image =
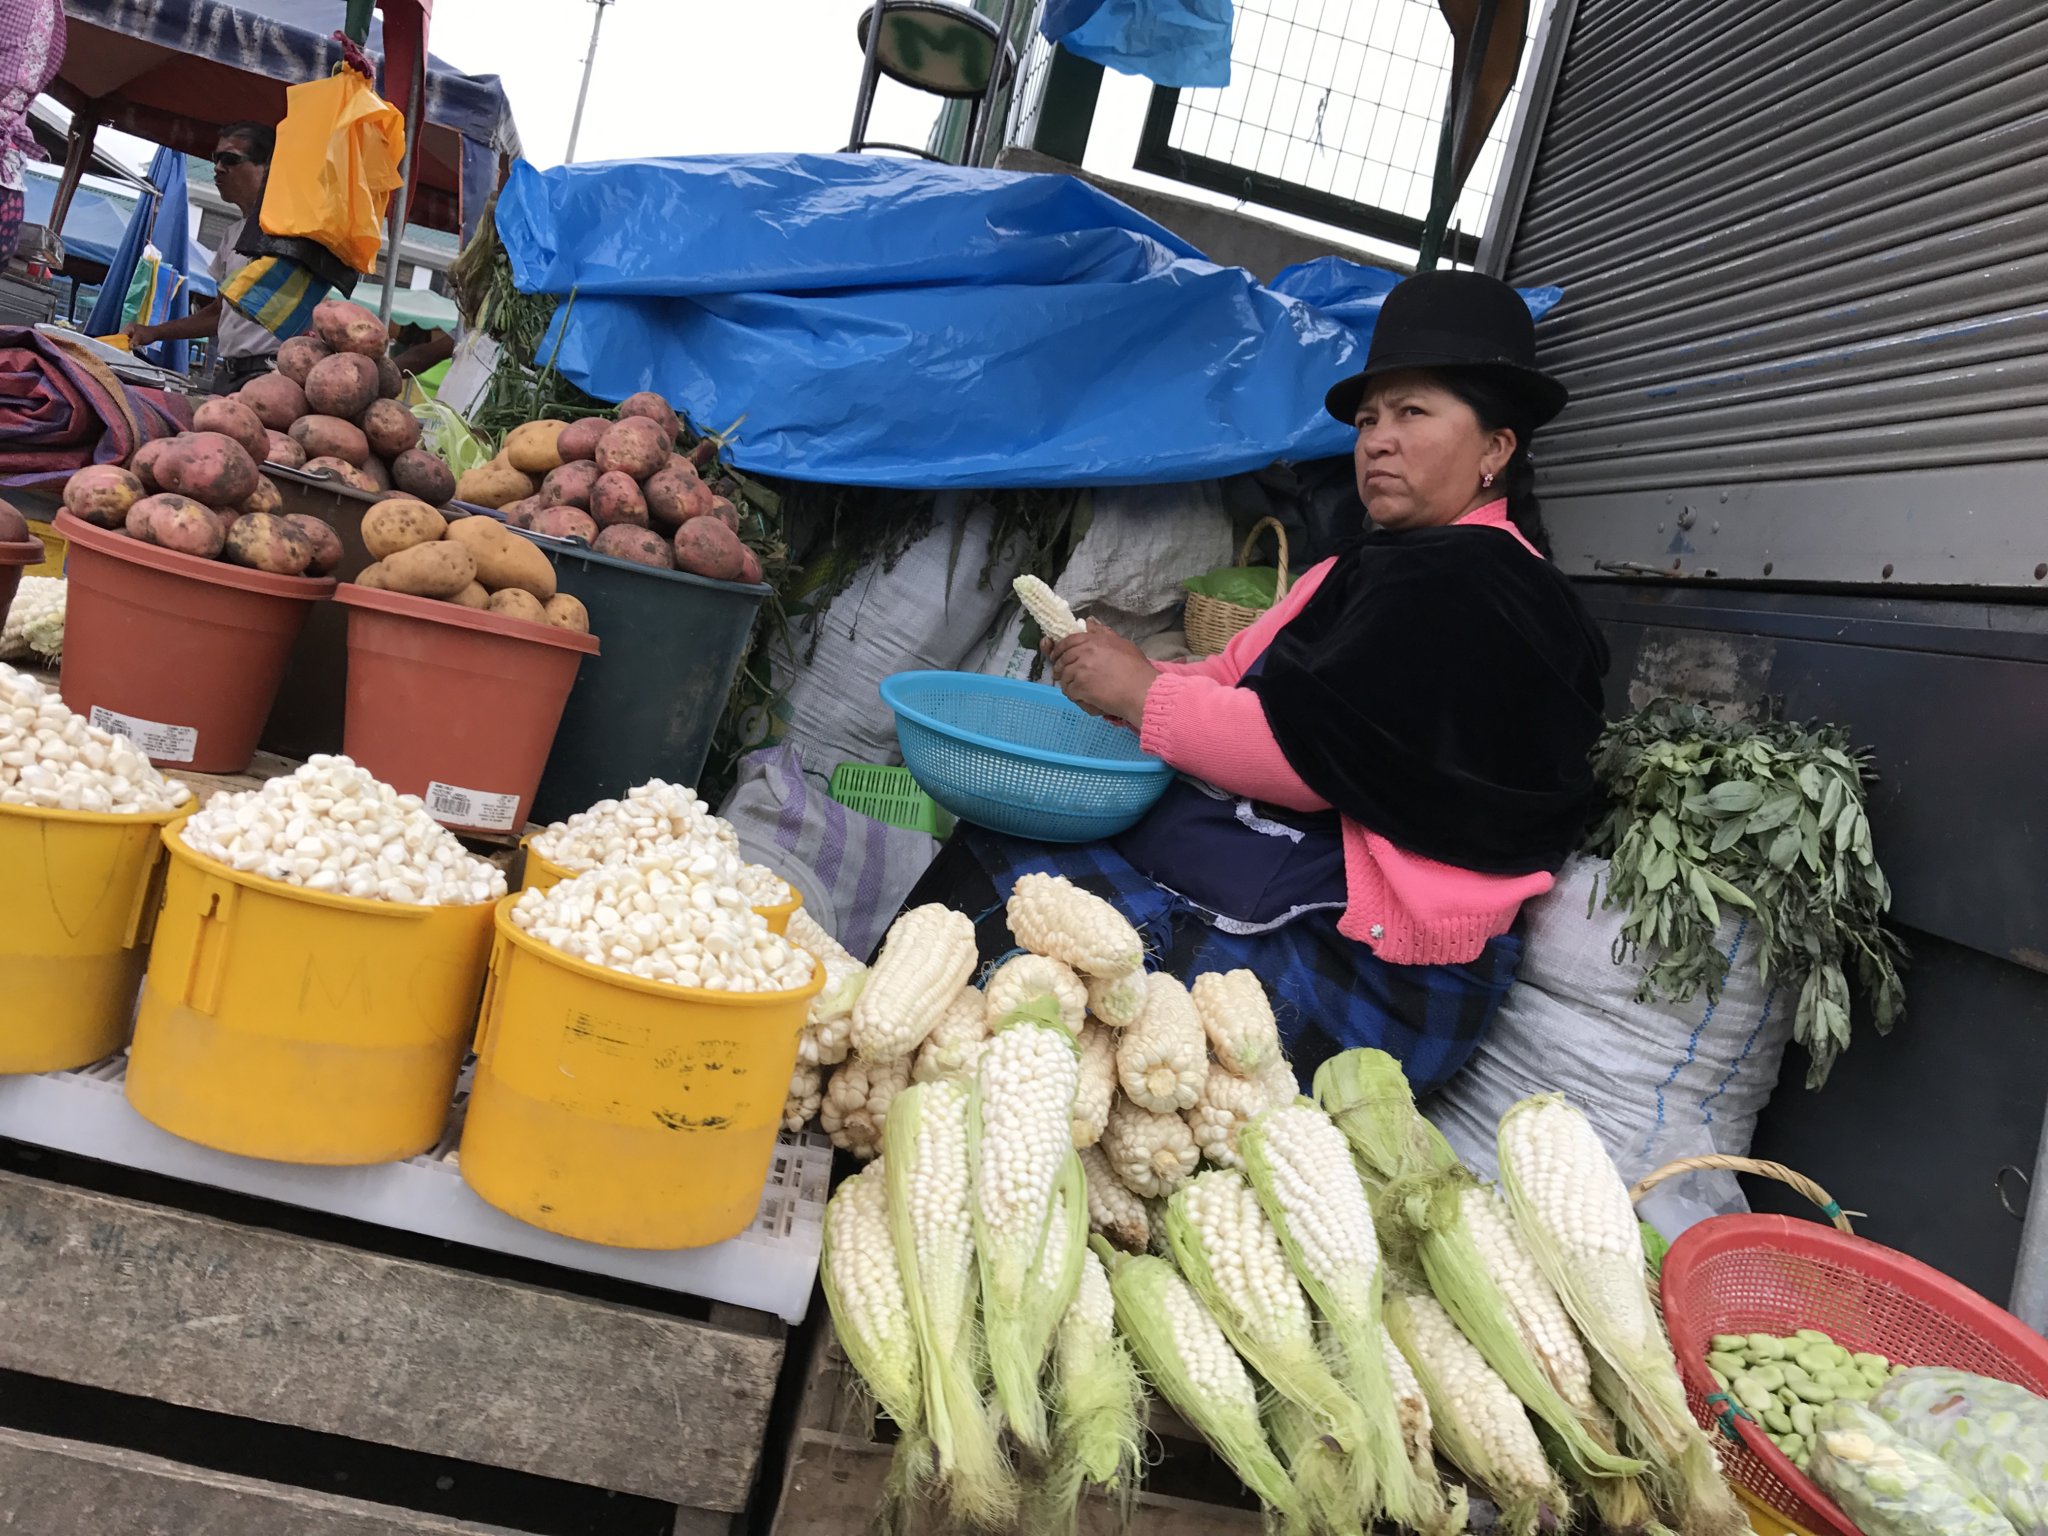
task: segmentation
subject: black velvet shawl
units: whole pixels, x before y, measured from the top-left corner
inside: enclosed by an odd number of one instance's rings
[[[1558,869],[1575,848],[1594,804],[1589,754],[1601,727],[1606,644],[1567,578],[1502,529],[1448,527],[1397,533],[1375,529],[1346,548],[1303,610],[1279,631],[1252,680],[1279,746],[1300,777],[1337,811],[1406,851],[1469,870],[1509,876]]]

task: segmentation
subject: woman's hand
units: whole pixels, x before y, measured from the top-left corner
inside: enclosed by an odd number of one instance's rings
[[[1159,672],[1135,645],[1092,619],[1085,631],[1041,648],[1051,661],[1053,678],[1069,698],[1093,714],[1119,719],[1135,727],[1142,722],[1145,700]]]

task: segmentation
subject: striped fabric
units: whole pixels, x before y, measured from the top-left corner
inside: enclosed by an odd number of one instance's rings
[[[328,296],[329,286],[298,263],[279,256],[255,256],[220,283],[220,297],[251,320],[283,341],[305,332],[311,325],[314,307]]]

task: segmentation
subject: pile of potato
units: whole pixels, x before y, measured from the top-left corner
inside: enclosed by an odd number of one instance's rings
[[[275,371],[252,378],[231,399],[249,410],[258,426],[263,460],[331,477],[356,490],[375,495],[395,491],[438,507],[453,495],[456,481],[446,462],[420,446],[420,422],[396,399],[403,387],[402,375],[386,353],[386,330],[367,309],[344,300],[329,300],[315,307],[312,332],[285,341],[277,355]]]
[[[364,543],[376,561],[355,577],[357,586],[452,602],[461,606],[581,633],[589,633],[588,611],[576,597],[558,592],[554,567],[538,547],[485,515],[450,518],[421,501],[397,496],[380,502],[365,512],[362,528]]]
[[[215,399],[202,404],[194,418],[201,430],[143,444],[127,466],[91,465],[74,473],[62,492],[66,510],[86,522],[193,557],[217,559],[278,575],[323,577],[337,566],[344,552],[337,532],[321,519],[304,514],[283,514],[280,495],[243,442],[220,428],[236,425],[233,400]]]
[[[600,553],[659,569],[677,569],[718,580],[759,583],[760,559],[738,538],[739,514],[731,501],[712,492],[693,456],[675,452],[681,424],[667,402],[653,392],[641,392],[620,403],[615,421],[593,416],[573,422],[541,420],[527,422],[508,433],[498,458],[463,475],[456,490],[457,499],[498,510],[515,526],[553,537],[580,539]]]

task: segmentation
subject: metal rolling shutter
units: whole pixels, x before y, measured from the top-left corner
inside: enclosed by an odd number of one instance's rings
[[[1657,572],[1732,580],[1984,584],[2048,591],[2048,5],[2028,0],[1559,0],[1535,67],[1555,84],[1536,132],[1524,127],[1482,263],[1520,284],[1560,283],[1567,297],[1537,331],[1542,358],[1570,384],[1574,402],[1538,443],[1539,478],[1560,556],[1576,574]]]

